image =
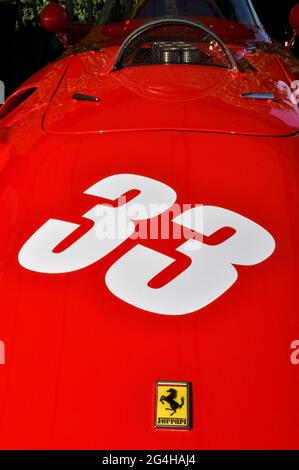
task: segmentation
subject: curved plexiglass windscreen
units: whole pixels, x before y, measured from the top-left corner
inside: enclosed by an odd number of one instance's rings
[[[240,23],[256,25],[258,21],[251,2],[244,0],[141,0],[137,1],[129,0],[108,0],[105,4],[99,16],[99,23],[104,24],[121,21],[125,19],[140,19],[175,16],[196,17],[207,17],[235,21]]]

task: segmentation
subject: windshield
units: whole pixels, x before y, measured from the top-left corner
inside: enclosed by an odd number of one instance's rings
[[[257,25],[258,21],[254,10],[250,1],[246,0],[141,0],[137,1],[129,0],[107,0],[99,14],[99,24],[106,24],[110,22],[117,22],[126,19],[142,19],[169,16],[205,17],[236,21],[240,23]]]

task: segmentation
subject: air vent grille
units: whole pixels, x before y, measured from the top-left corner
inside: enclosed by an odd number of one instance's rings
[[[164,20],[159,22],[145,25],[128,38],[122,46],[117,60],[114,69],[132,66],[159,65],[160,64],[180,64],[207,65],[225,68],[233,68],[232,60],[228,53],[227,49],[219,39],[203,25],[191,22],[181,20],[171,21]]]

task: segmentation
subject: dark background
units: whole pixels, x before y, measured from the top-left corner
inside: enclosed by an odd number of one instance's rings
[[[252,0],[252,4],[253,3],[262,23],[264,26],[267,32],[271,37],[283,42],[286,40],[286,31],[289,35],[288,18],[291,10],[295,4],[299,2],[298,0]]]
[[[17,8],[13,3],[2,1],[0,3],[0,79],[3,80],[6,86],[6,97],[21,84],[28,77],[43,66],[49,61],[57,57],[62,51],[62,47],[53,34],[47,33],[40,28],[30,25],[24,28],[15,29],[17,14]],[[283,42],[290,37],[290,30],[288,27],[288,17],[292,7],[298,2],[295,0],[253,0],[254,5],[266,30],[271,37]]]

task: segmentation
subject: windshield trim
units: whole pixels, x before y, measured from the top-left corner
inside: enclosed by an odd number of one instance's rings
[[[248,11],[249,10],[252,17],[253,23],[259,28],[265,31],[266,34],[266,32],[262,23],[261,22],[259,17],[253,4],[251,0],[245,0],[246,3],[248,7]]]
[[[139,19],[137,15],[134,19],[132,15],[138,8],[138,4],[142,3],[140,0],[131,6],[130,10],[124,11],[123,14],[123,18],[118,20],[115,18],[112,19],[111,15],[113,10],[116,6],[120,0],[107,0],[104,4],[97,22],[98,25],[102,25],[113,24],[118,23],[124,20]],[[242,0],[240,7],[240,9],[248,10],[243,16],[239,14],[235,21],[239,24],[249,25],[258,27],[260,29],[265,30],[260,20],[253,4],[251,0]],[[155,17],[149,16],[147,19],[164,17],[164,15],[156,15]],[[216,18],[216,16],[196,15],[197,16],[201,16],[209,18]],[[183,16],[192,18],[195,15],[174,15],[177,16]],[[141,6],[140,13],[143,9],[146,5],[147,2]],[[225,18],[220,18],[218,19],[229,20],[231,18]],[[246,15],[248,21],[244,21],[245,19]],[[142,16],[142,18],[146,19],[146,16]]]

